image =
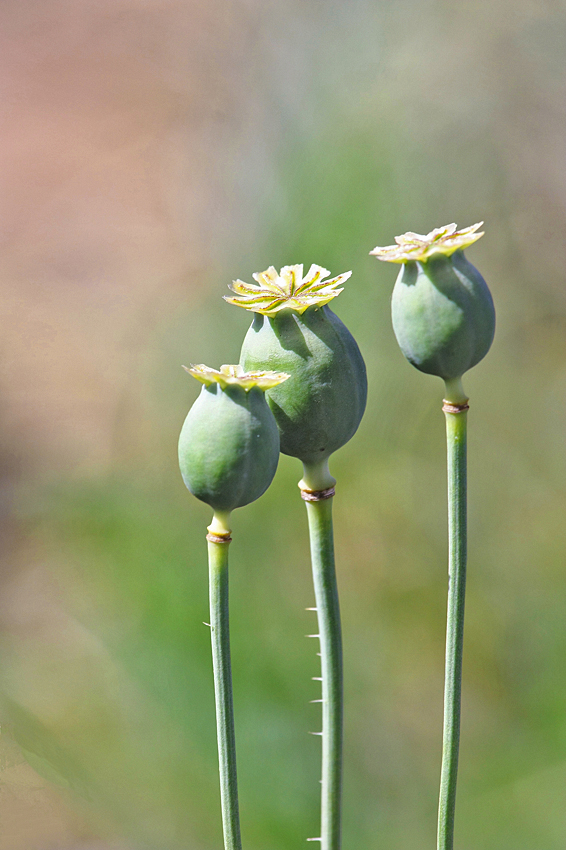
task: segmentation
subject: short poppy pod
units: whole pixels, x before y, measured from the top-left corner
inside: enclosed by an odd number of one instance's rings
[[[179,465],[184,482],[191,493],[217,511],[228,512],[252,502],[261,496],[271,483],[277,467],[279,452],[279,436],[276,424],[265,398],[265,391],[286,380],[288,376],[282,373],[266,372],[245,373],[239,366],[222,366],[219,371],[198,364],[186,370],[204,384],[200,394],[187,415],[179,438]]]

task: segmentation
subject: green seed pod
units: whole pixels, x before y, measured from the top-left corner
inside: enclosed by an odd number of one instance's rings
[[[396,238],[397,245],[374,249],[371,253],[381,260],[403,264],[395,285],[392,298],[392,316],[394,332],[403,354],[417,369],[450,381],[460,377],[483,359],[492,344],[495,328],[495,313],[491,294],[481,274],[466,259],[462,249],[476,241],[484,233],[475,233],[482,223],[457,232],[455,223],[435,230],[425,236],[409,233]]]
[[[243,343],[240,362],[244,369],[278,369],[291,374],[289,381],[270,390],[267,396],[279,428],[282,452],[298,458],[306,464],[320,464],[352,437],[360,422],[366,405],[367,385],[365,365],[357,344],[348,329],[326,304],[343,290],[337,286],[349,277],[349,272],[327,281],[322,281],[330,272],[314,264],[304,279],[302,265],[283,267],[279,276],[273,267],[253,276],[260,286],[235,281],[231,287],[238,297],[225,300],[257,313]]]
[[[240,366],[222,366],[219,372],[199,364],[186,370],[205,385],[186,418],[179,438],[179,465],[184,482],[192,494],[212,507],[214,511],[229,512],[259,498],[270,485],[277,467],[279,452],[279,437],[276,424],[265,398],[265,391],[286,380],[288,376],[281,373],[267,372],[244,373]]]

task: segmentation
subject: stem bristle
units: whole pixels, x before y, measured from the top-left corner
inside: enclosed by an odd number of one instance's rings
[[[321,658],[321,677],[315,677],[322,682],[322,700],[312,700],[322,703],[322,752],[321,823],[321,850],[340,850],[341,816],[343,696],[342,673],[342,647],[338,595],[335,570],[332,522],[332,494],[328,492],[325,498],[306,501],[319,632],[320,650],[316,655]]]

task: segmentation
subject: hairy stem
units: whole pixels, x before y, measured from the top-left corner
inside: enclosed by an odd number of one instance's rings
[[[453,850],[456,794],[460,729],[462,665],[463,647],[467,547],[467,401],[459,385],[458,389],[447,386],[447,396],[444,406],[447,434],[448,508],[449,543],[449,571],[444,706],[443,746],[438,821],[438,850]]]
[[[312,565],[320,641],[322,688],[322,777],[321,800],[321,832],[320,837],[322,850],[339,850],[341,837],[342,742],[343,738],[343,676],[340,614],[335,570],[332,519],[332,497],[327,496],[319,500],[306,500],[309,528]]]
[[[208,538],[210,604],[210,618],[215,694],[222,816],[225,850],[241,850],[237,780],[230,649],[229,622],[229,589],[228,552],[230,540],[228,528],[223,531],[219,523],[213,521]]]

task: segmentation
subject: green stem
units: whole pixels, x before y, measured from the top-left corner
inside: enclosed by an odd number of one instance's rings
[[[306,501],[310,537],[311,555],[320,641],[322,688],[322,777],[321,800],[321,850],[339,850],[341,837],[342,743],[343,739],[343,678],[341,633],[339,605],[335,570],[332,519],[332,498],[325,498],[319,501]],[[309,476],[305,470],[305,480]]]
[[[460,728],[462,665],[463,647],[467,544],[467,401],[460,385],[457,392],[448,392],[444,410],[446,419],[447,439],[449,553],[449,579],[447,617],[443,744],[438,823],[438,850],[453,850],[455,810]],[[453,389],[447,385],[447,390]]]
[[[213,521],[214,530],[208,538],[210,605],[210,620],[214,677],[222,816],[225,850],[241,850],[237,781],[230,650],[229,621],[229,580],[228,565],[229,531],[225,529],[223,541],[218,522],[215,526]]]

